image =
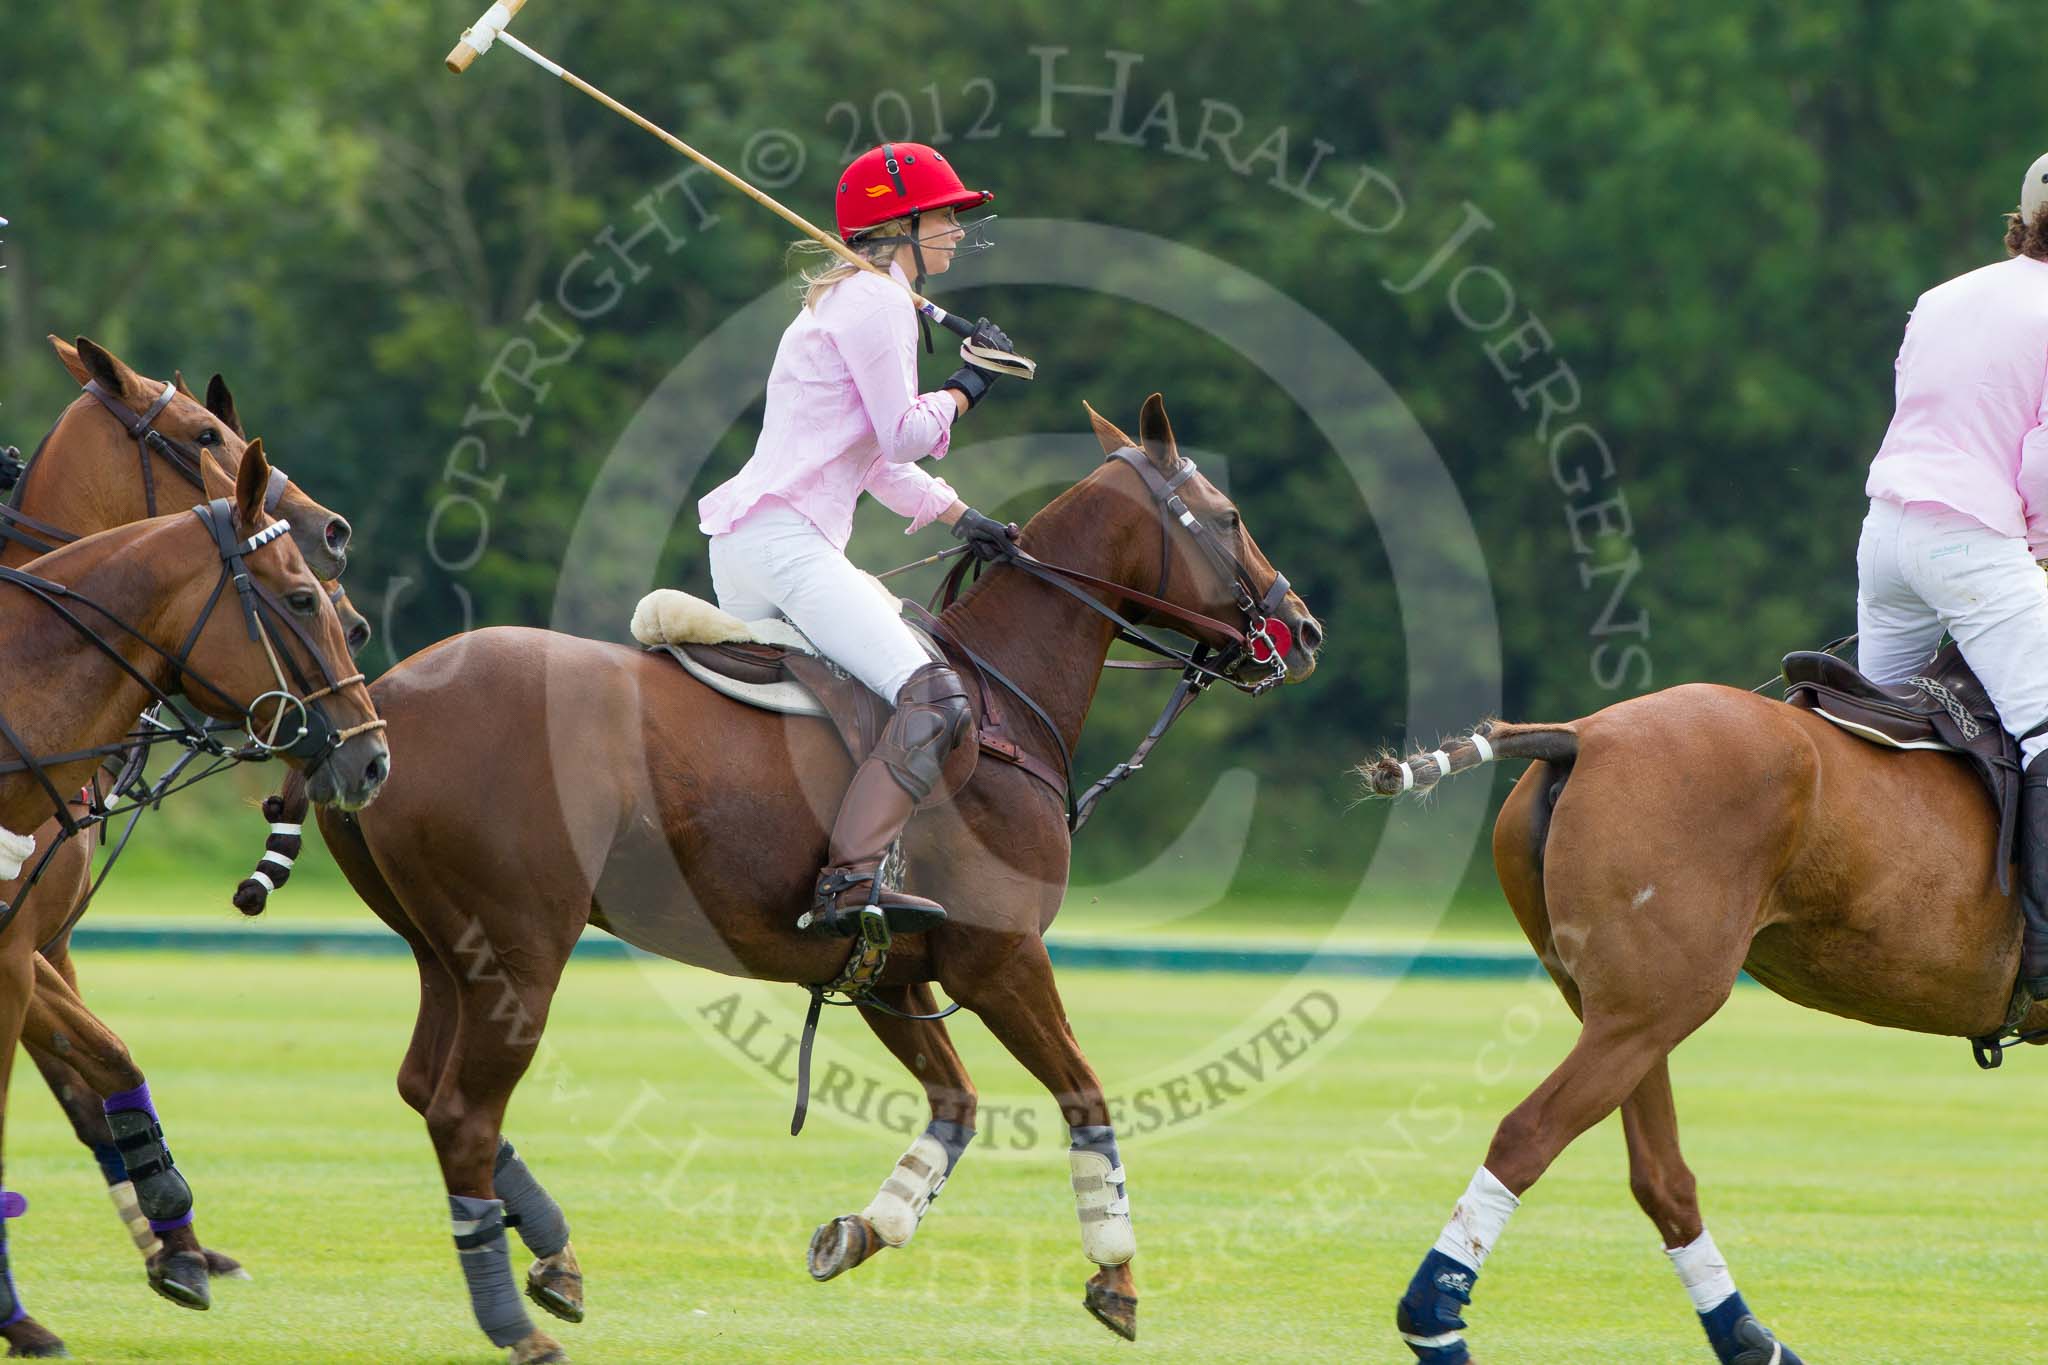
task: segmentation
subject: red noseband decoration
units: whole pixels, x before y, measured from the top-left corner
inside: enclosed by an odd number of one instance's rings
[[[1267,663],[1277,658],[1284,660],[1290,652],[1292,643],[1291,631],[1281,619],[1268,617],[1262,624],[1259,630],[1253,633],[1250,642],[1250,656],[1256,663]]]

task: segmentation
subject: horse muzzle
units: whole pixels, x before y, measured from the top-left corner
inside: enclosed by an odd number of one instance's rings
[[[352,811],[366,807],[381,790],[391,771],[390,748],[381,731],[356,736],[344,742],[327,755],[308,776],[307,792],[314,802]]]

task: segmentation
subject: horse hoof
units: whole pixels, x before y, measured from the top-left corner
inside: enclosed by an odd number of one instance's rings
[[[583,1280],[572,1253],[566,1248],[552,1257],[536,1259],[528,1271],[525,1282],[525,1293],[529,1299],[551,1315],[573,1324],[584,1321]]]
[[[244,1266],[235,1258],[210,1249],[204,1249],[202,1253],[205,1258],[207,1270],[211,1278],[249,1281],[252,1277]]]
[[[1135,1341],[1137,1333],[1136,1316],[1137,1298],[1110,1289],[1091,1280],[1086,1289],[1084,1305],[1093,1317],[1118,1336],[1128,1341]]]
[[[210,1308],[207,1260],[203,1253],[196,1251],[181,1251],[159,1256],[152,1264],[148,1273],[149,1286],[163,1297],[182,1307],[203,1311]]]
[[[807,1267],[814,1280],[824,1282],[859,1265],[880,1249],[883,1243],[865,1219],[858,1215],[844,1215],[816,1229],[807,1252]]]
[[[523,1340],[511,1347],[508,1356],[508,1365],[567,1365],[569,1357],[561,1345],[541,1331],[536,1330]]]
[[[8,1343],[7,1357],[12,1358],[69,1358],[69,1353],[61,1339],[32,1318],[24,1318],[0,1330],[0,1334]]]

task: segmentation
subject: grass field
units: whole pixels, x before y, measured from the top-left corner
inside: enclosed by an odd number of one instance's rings
[[[981,1136],[912,1244],[826,1286],[807,1280],[801,1254],[816,1222],[863,1205],[903,1145],[887,1095],[900,1073],[850,1016],[829,1017],[819,1068],[847,1071],[799,1140],[784,1136],[790,1093],[735,1045],[757,1006],[771,1016],[748,1050],[796,1024],[799,992],[748,988],[665,964],[577,963],[558,999],[541,1064],[513,1104],[507,1129],[568,1212],[589,1281],[590,1320],[558,1332],[579,1361],[954,1360],[1398,1361],[1407,1357],[1389,1329],[1393,1302],[1483,1152],[1494,1122],[1566,1050],[1574,1029],[1545,985],[1070,973],[1064,987],[1073,1024],[1110,1088],[1126,1098],[1125,1151],[1139,1232],[1140,1342],[1117,1343],[1078,1307],[1084,1277],[1055,1118],[1032,1084],[971,1019],[954,1028],[984,1094]],[[148,1069],[209,1242],[246,1259],[256,1279],[218,1286],[211,1314],[184,1313],[152,1297],[96,1178],[32,1073],[20,1076],[7,1134],[7,1180],[35,1204],[9,1231],[24,1300],[85,1359],[132,1361],[487,1361],[496,1357],[471,1324],[424,1129],[390,1087],[412,1014],[413,980],[403,961],[102,954],[82,963],[89,992]],[[2023,1054],[1994,1076],[1974,1072],[1960,1043],[1877,1032],[1800,1011],[1749,987],[1674,1062],[1688,1146],[1711,1225],[1751,1303],[1812,1363],[2035,1360],[2048,1306],[2036,1267],[2044,1058]],[[1526,1201],[1480,1284],[1472,1340],[1489,1362],[1706,1362],[1712,1356],[1626,1185],[1618,1128],[1611,1122],[1581,1140]],[[1297,1006],[1295,1039],[1314,1044],[1263,1084],[1205,1092],[1200,1067]]]

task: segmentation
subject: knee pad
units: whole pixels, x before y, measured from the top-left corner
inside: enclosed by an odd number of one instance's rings
[[[964,683],[950,667],[933,663],[913,674],[897,694],[896,709],[875,751],[888,767],[893,777],[917,802],[926,799],[941,780],[947,759],[974,730],[972,710]]]

